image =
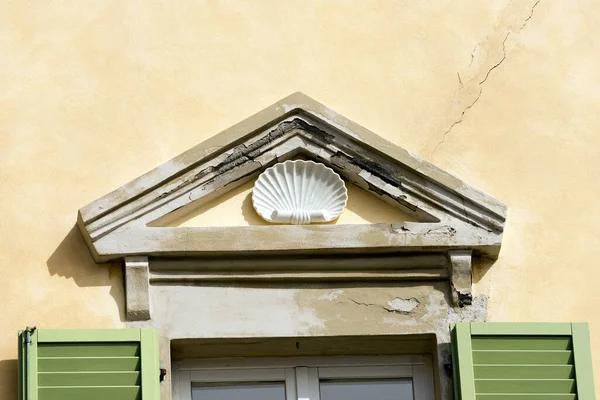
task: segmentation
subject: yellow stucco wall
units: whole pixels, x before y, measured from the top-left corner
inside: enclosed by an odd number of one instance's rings
[[[596,371],[596,387],[600,387],[600,293],[597,289],[600,276],[595,264],[600,257],[600,179],[600,113],[600,8],[593,0],[413,1],[233,1],[129,2],[111,1],[43,2],[4,1],[0,18],[0,271],[0,400],[16,398],[16,330],[29,325],[70,328],[122,326],[123,294],[120,268],[94,265],[75,226],[76,210],[196,144],[299,89],[342,114],[508,204],[509,213],[500,260],[476,271],[476,291],[490,296],[490,319],[496,321],[590,321]],[[249,223],[246,187],[185,224],[217,222],[232,225]],[[356,193],[356,205],[342,218],[348,223],[401,217]]]

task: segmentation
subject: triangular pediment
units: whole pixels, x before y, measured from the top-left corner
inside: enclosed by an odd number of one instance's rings
[[[79,213],[78,223],[97,261],[106,261],[133,255],[174,256],[209,254],[231,251],[243,252],[335,251],[348,251],[367,247],[374,251],[399,248],[410,252],[420,248],[462,248],[493,256],[498,253],[507,209],[503,204],[336,113],[301,93],[296,93],[204,142],[81,209]],[[364,225],[351,230],[329,225],[289,226],[267,226],[224,228],[182,227],[160,228],[155,225],[168,225],[219,197],[251,181],[267,168],[275,164],[299,156],[311,159],[332,168],[345,180],[394,207],[417,222]],[[281,242],[267,245],[261,239],[266,231],[281,238]],[[315,237],[308,242],[304,238],[309,234]]]

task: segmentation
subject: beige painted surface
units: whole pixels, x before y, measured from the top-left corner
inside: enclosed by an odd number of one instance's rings
[[[590,321],[597,387],[600,387],[600,293],[597,289],[600,230],[600,180],[600,113],[600,9],[593,0],[451,1],[414,2],[404,1],[255,1],[109,2],[4,2],[0,16],[0,296],[0,400],[16,398],[16,330],[30,324],[45,327],[121,327],[123,298],[120,269],[94,265],[75,227],[76,210],[179,153],[291,93],[300,90],[360,124],[505,202],[510,209],[501,257],[491,268],[483,267],[476,273],[476,291],[490,295],[490,319],[497,321]],[[247,224],[244,214],[244,190],[209,211],[217,225],[226,209],[228,224]],[[381,218],[365,200],[346,222]],[[320,316],[320,303],[299,301],[289,306],[306,316]]]
[[[270,225],[258,215],[252,206],[252,189],[255,181],[251,181],[228,193],[198,208],[191,214],[167,226],[195,227],[226,226]],[[414,221],[414,219],[351,183],[346,183],[348,194],[348,202],[346,208],[337,220],[330,223],[338,224],[398,223],[408,221]]]

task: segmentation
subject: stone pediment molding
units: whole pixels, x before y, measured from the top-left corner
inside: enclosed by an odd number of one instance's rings
[[[295,93],[167,162],[79,210],[78,225],[96,262],[125,260],[129,304],[143,304],[127,311],[133,317],[146,314],[145,300],[137,298],[142,289],[130,300],[130,287],[148,287],[149,282],[183,282],[237,280],[385,280],[390,279],[427,280],[449,280],[452,285],[455,304],[468,303],[471,297],[471,256],[496,258],[499,252],[507,208],[502,203],[340,115],[301,93]],[[195,208],[255,178],[267,167],[300,156],[329,166],[343,178],[409,215],[416,221],[397,224],[337,225],[288,225],[225,227],[161,227],[184,216]]]
[[[498,253],[507,208],[498,201],[327,108],[302,93],[296,93],[191,149],[81,209],[78,216],[78,224],[96,260],[102,262],[138,255],[153,256],[212,255],[226,251],[249,252],[274,252],[331,250],[340,252],[363,248],[417,251],[421,249],[471,249],[476,253],[494,257]],[[301,155],[329,166],[344,178],[411,216],[421,223],[406,223],[398,225],[378,224],[359,226],[327,225],[299,226],[271,226],[191,228],[171,228],[155,227],[182,217],[193,209],[255,178],[268,166]],[[261,236],[276,232],[281,239],[276,243],[264,243]],[[302,238],[312,234],[320,240],[307,242]]]

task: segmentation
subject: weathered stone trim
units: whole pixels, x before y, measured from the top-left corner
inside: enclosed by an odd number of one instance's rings
[[[453,250],[448,253],[450,262],[451,276],[451,281],[452,297],[454,306],[463,307],[472,303],[472,252],[469,250]]]
[[[172,232],[150,228],[155,221],[168,222],[182,216],[201,204],[237,187],[254,178],[268,166],[301,154],[327,165],[348,180],[414,217],[417,221],[429,223],[438,222],[457,231],[465,226],[481,238],[460,245],[472,249],[483,243],[495,242],[489,253],[492,257],[498,252],[505,216],[505,206],[428,163],[385,141],[304,95],[297,93],[172,160],[80,210],[78,223],[97,261],[102,262],[131,255],[186,251],[181,249],[165,249],[162,242],[167,241]],[[214,228],[193,228],[193,235],[199,237],[209,234]],[[345,235],[345,228],[335,226],[330,229],[339,235]],[[363,241],[357,247],[369,249],[373,242]],[[146,241],[145,237],[152,237],[152,241],[140,246],[139,240]],[[112,250],[117,239],[122,250]],[[237,236],[234,241],[244,240],[249,235]],[[155,240],[160,235],[164,240]],[[140,235],[130,235],[131,231]]]
[[[450,276],[448,259],[443,253],[421,254],[399,254],[387,255],[348,255],[303,257],[291,256],[184,259],[153,259],[150,264],[150,284],[201,284],[207,282],[309,282],[358,281],[362,282],[373,281],[415,281],[448,280]]]
[[[132,255],[145,255],[155,257],[184,257],[188,258],[207,257],[218,255],[231,256],[233,251],[239,256],[289,254],[306,255],[399,252],[426,252],[459,249],[472,249],[475,255],[493,258],[497,256],[501,237],[488,235],[464,225],[405,223],[397,225],[393,224],[346,225],[270,226],[192,228],[185,227],[173,228],[139,228],[120,231],[96,242],[96,259],[102,262]],[[272,237],[277,237],[278,241],[273,241]]]
[[[151,319],[150,311],[149,288],[150,283],[149,278],[149,262],[147,257],[126,257],[124,261],[125,275],[126,299],[126,313],[128,321],[142,321]]]

